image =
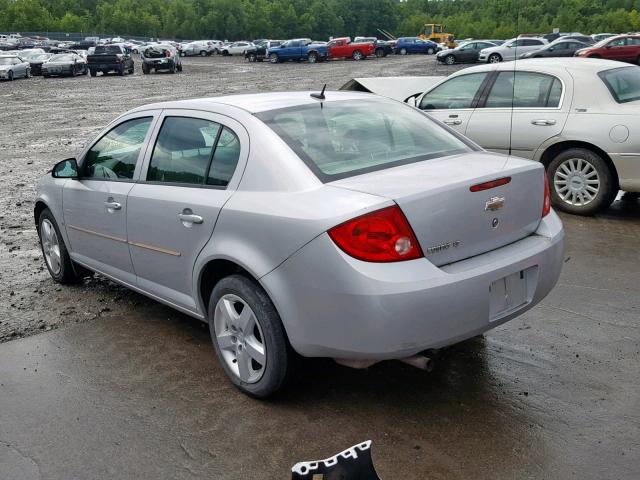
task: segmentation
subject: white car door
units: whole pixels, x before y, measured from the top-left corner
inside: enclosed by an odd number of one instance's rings
[[[561,133],[568,116],[573,86],[552,75],[538,72],[508,70],[496,72],[488,94],[478,105],[469,122],[466,135],[484,148],[500,153],[511,154],[531,159],[540,145],[548,139]]]
[[[465,134],[476,104],[490,72],[479,72],[455,76],[439,84],[418,98],[416,106],[461,133]]]

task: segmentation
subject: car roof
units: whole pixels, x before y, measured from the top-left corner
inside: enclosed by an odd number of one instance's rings
[[[311,93],[318,93],[319,91],[280,92],[234,95],[165,102],[147,105],[133,109],[131,113],[138,111],[167,108],[178,109],[191,109],[209,111],[215,111],[215,106],[224,105],[238,108],[253,114],[271,110],[315,104],[320,103],[317,99],[310,97]],[[360,92],[334,91],[326,91],[324,102],[341,101],[359,99],[370,99],[379,100],[384,98],[376,95]]]
[[[552,58],[536,58],[513,62],[503,62],[495,64],[489,64],[472,67],[458,71],[455,75],[466,73],[489,71],[497,70],[496,71],[525,70],[566,71],[587,73],[622,67],[628,65],[617,61],[591,58],[562,57]]]

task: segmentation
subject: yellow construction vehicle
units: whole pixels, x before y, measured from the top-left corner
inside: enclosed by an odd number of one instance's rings
[[[454,37],[451,33],[446,33],[445,25],[441,24],[424,24],[423,31],[419,34],[419,38],[425,40],[429,40],[433,41],[437,43],[447,43],[454,42]]]

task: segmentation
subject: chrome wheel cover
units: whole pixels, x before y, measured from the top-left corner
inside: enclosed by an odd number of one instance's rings
[[[40,232],[41,244],[47,265],[54,275],[58,275],[61,270],[61,259],[60,246],[56,231],[52,223],[48,219],[44,219],[41,225]]]
[[[253,311],[243,299],[234,294],[226,294],[217,302],[214,312],[214,335],[224,361],[235,376],[245,383],[255,383],[262,378],[266,365],[267,353],[263,334],[259,323]]]
[[[585,159],[579,158],[572,158],[566,160],[559,165],[554,174],[554,188],[559,197],[565,202],[571,205],[578,206],[584,206],[592,202],[596,197],[600,190],[600,179],[597,171],[593,165]]]

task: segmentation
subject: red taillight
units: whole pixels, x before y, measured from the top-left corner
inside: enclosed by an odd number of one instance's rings
[[[551,209],[550,196],[548,178],[545,170],[543,175],[544,183],[544,195],[542,213],[542,218],[549,214]]]
[[[328,233],[333,241],[346,253],[357,259],[372,262],[391,262],[415,259],[423,256],[417,240],[408,222],[399,207],[397,205],[375,211],[348,221],[329,230]]]
[[[476,192],[490,189],[510,183],[512,177],[505,177],[471,186],[470,189],[471,192]]]

